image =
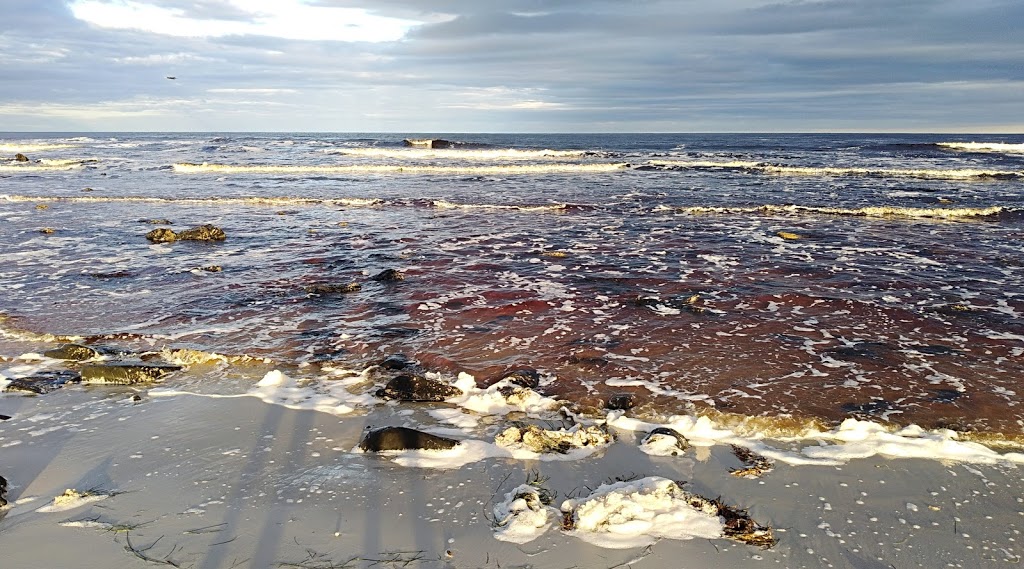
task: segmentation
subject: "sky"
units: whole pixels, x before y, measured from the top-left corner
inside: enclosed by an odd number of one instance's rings
[[[296,131],[440,133],[457,132],[933,132],[1024,133],[1024,3],[1020,0],[111,0],[0,0],[0,131]]]

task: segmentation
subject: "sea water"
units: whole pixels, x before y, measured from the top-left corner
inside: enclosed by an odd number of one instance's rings
[[[292,402],[334,392],[324,408],[342,414],[373,404],[371,393],[350,380],[390,354],[404,354],[443,379],[470,375],[482,389],[516,368],[540,371],[544,396],[599,415],[613,394],[633,394],[632,421],[707,414],[782,435],[809,428],[839,428],[843,419],[953,431],[997,441],[1019,440],[1024,421],[1021,384],[1024,364],[1024,136],[757,134],[247,134],[0,134],[0,343],[4,378],[28,374],[36,361],[22,357],[66,340],[160,353],[188,368],[166,379],[160,389],[220,396],[263,393],[268,371],[284,374]],[[144,236],[155,227],[185,228],[213,223],[228,234],[225,241],[152,244]],[[447,149],[405,145],[406,138],[452,140]],[[317,286],[354,284],[358,292],[318,293]],[[384,283],[372,277],[391,268],[405,278]]]

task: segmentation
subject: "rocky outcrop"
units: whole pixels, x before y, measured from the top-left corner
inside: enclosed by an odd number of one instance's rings
[[[226,239],[226,235],[223,230],[213,225],[206,224],[185,230],[177,233],[169,228],[158,228],[151,231],[146,234],[146,239],[156,243],[161,243],[190,240],[199,241],[218,241]]]
[[[137,362],[116,362],[112,363],[96,364],[83,366],[81,372],[81,380],[86,383],[120,384],[125,385],[154,382],[174,371],[180,370],[181,366],[157,363]]]
[[[380,429],[369,431],[359,443],[359,448],[367,452],[376,452],[398,450],[445,450],[453,448],[460,442],[456,440],[405,427],[385,427]]]
[[[96,350],[90,347],[78,344],[69,343],[50,350],[45,351],[42,355],[51,358],[74,361],[83,361],[93,359],[99,357],[100,353]]]
[[[50,371],[42,371],[30,376],[10,379],[4,391],[21,391],[38,394],[45,394],[60,388],[70,383],[78,383],[82,380],[80,374],[71,370],[54,370]]]
[[[386,399],[415,402],[437,402],[464,394],[461,390],[449,384],[439,380],[410,375],[401,375],[392,379],[382,388],[375,392],[377,396]]]
[[[7,479],[0,475],[0,507],[6,506],[8,502],[7,501],[7,492],[8,484]]]
[[[17,162],[30,162],[29,158],[25,155],[21,153],[17,153],[15,156],[14,160]]]
[[[583,427],[579,425],[569,430],[562,430],[556,431],[543,429],[534,425],[522,424],[516,424],[507,428],[495,438],[495,443],[500,446],[513,449],[520,448],[536,453],[557,453],[564,454],[574,449],[588,447],[597,447],[609,444],[613,441],[613,437],[606,426],[597,426]]]

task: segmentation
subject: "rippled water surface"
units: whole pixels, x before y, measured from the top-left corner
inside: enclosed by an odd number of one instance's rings
[[[1024,361],[1024,137],[891,135],[446,135],[453,148],[431,149],[403,146],[404,135],[181,134],[4,135],[0,137],[0,322],[7,340],[46,334],[84,336],[86,341],[256,356],[312,373],[325,363],[358,368],[400,352],[445,375],[468,371],[484,384],[519,366],[546,373],[548,392],[597,408],[613,393],[633,392],[649,413],[711,408],[747,416],[814,418],[830,423],[849,416],[1019,435],[1024,424],[1021,396]],[[222,242],[149,243],[144,235],[156,227],[184,228],[215,224],[229,236]],[[319,292],[318,285],[360,284],[356,292]],[[401,272],[404,280],[373,280],[388,268]]]

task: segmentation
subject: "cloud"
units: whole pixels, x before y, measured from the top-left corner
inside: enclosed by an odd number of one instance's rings
[[[128,0],[75,0],[68,5],[75,17],[101,28],[130,29],[177,37],[215,37],[235,35],[252,35],[311,41],[355,41],[368,42],[393,41],[402,38],[410,28],[422,22],[374,15],[364,9],[310,6],[298,0],[236,0],[229,2],[204,2],[196,4],[179,2],[152,2]]]
[[[0,129],[257,130],[541,131],[648,130],[948,130],[987,125],[992,129],[1024,122],[1024,111],[1015,92],[1023,79],[1017,22],[1024,20],[1024,4],[1014,0],[810,0],[719,0],[713,3],[666,0],[508,0],[500,3],[461,0],[84,0],[41,0],[7,11],[0,25],[0,83]],[[125,14],[148,14],[142,20],[125,21]]]

